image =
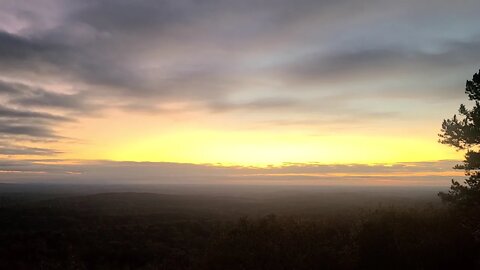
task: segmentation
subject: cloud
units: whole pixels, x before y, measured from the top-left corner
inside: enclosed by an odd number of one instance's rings
[[[61,152],[50,149],[35,147],[28,147],[16,145],[6,144],[2,145],[0,145],[0,155],[9,156],[49,156],[57,154]]]
[[[367,97],[389,99],[402,97],[419,99],[428,97],[439,98],[446,100],[459,97],[462,91],[451,91],[454,85],[451,81],[452,72],[462,67],[473,67],[480,62],[480,53],[477,49],[480,45],[480,35],[469,40],[460,42],[443,42],[443,48],[438,52],[427,52],[416,49],[396,47],[373,48],[342,51],[327,55],[319,53],[315,53],[293,61],[283,66],[279,67],[278,76],[282,78],[289,84],[301,84],[314,85],[323,83],[345,85],[370,82],[371,87],[376,88],[375,83],[381,83],[384,87],[372,93],[368,89],[364,90]],[[354,98],[358,98],[357,93],[352,91]],[[390,84],[384,84],[386,80]]]
[[[172,163],[158,162],[124,162],[102,161],[58,160],[36,160],[32,159],[22,161],[0,160],[0,181],[5,182],[14,182],[19,181],[30,182],[71,183],[126,184],[266,184],[313,185],[381,185],[386,183],[396,185],[411,185],[444,186],[449,185],[451,177],[462,178],[461,173],[453,171],[452,166],[458,162],[450,160],[430,162],[421,162],[399,163],[391,165],[381,164],[370,165],[352,164],[337,165],[319,164],[285,164],[280,167],[267,167],[263,168],[247,167],[227,167],[205,164]]]
[[[18,135],[22,136],[26,136],[36,138],[58,138],[51,129],[51,128],[47,126],[43,126],[32,124],[31,125],[25,124],[14,124],[7,121],[0,121],[0,134],[4,134],[14,136]]]
[[[58,22],[35,32],[1,33],[0,58],[6,70],[20,69],[25,72],[59,77],[71,83],[82,85],[87,91],[81,96],[102,96],[104,104],[117,104],[108,99],[131,99],[131,104],[144,103],[147,108],[153,105],[142,101],[154,98],[158,102],[176,100],[199,102],[214,111],[228,103],[228,97],[256,84],[256,78],[266,77],[282,82],[285,91],[297,91],[313,81],[320,90],[324,81],[349,81],[394,79],[401,71],[414,73],[418,70],[438,70],[440,66],[465,65],[478,59],[474,44],[455,44],[445,53],[428,53],[422,45],[399,43],[396,48],[384,41],[394,35],[376,24],[391,13],[391,20],[410,22],[422,19],[427,7],[442,14],[455,10],[445,1],[439,1],[435,6],[427,5],[427,1],[409,2],[405,4],[381,4],[376,1],[321,1],[303,0],[294,4],[289,1],[243,1],[239,3],[232,1],[203,1],[199,3],[188,1],[84,1],[80,4],[70,1],[63,1],[63,8],[54,12],[65,12],[64,16],[57,15]],[[372,26],[370,43],[377,44],[350,43],[337,46],[341,39],[331,37],[344,30],[349,38],[357,37],[349,28],[355,29],[355,23],[360,23],[359,30]],[[76,96],[50,97],[44,95],[42,99],[20,99],[25,104],[55,104],[66,107],[77,107]],[[417,7],[409,21],[401,17],[402,11],[410,11]],[[239,107],[254,110],[263,108],[252,102]],[[425,33],[424,42],[433,39],[425,29],[418,29],[419,33]],[[386,15],[378,16],[378,11],[383,9]],[[19,15],[25,7],[18,5]],[[446,39],[438,41],[439,45],[450,40]],[[351,13],[357,8],[361,8],[359,13]],[[133,107],[123,102],[123,108]],[[38,16],[46,20],[44,12]],[[432,17],[432,25],[439,18]],[[319,48],[311,48],[316,41]]]
[[[80,111],[88,109],[90,106],[86,104],[84,99],[84,95],[80,94],[65,94],[49,92],[44,90],[39,89],[31,92],[23,96],[10,100],[12,103],[27,107],[59,108],[69,110],[80,110]]]
[[[171,73],[166,78],[179,78],[174,83],[175,93],[181,95],[187,88],[180,83],[193,74],[186,72],[190,66],[201,65],[203,75],[196,78],[194,83],[200,85],[213,77],[225,77],[225,72],[237,68],[242,57],[259,50],[266,41],[262,37],[267,36],[281,44],[294,41],[284,29],[290,30],[295,26],[309,33],[328,36],[332,30],[325,29],[324,33],[315,33],[315,28],[322,26],[311,17],[318,17],[320,22],[325,20],[331,27],[342,22],[323,15],[330,11],[341,14],[348,13],[356,4],[352,1],[303,1],[293,4],[288,1],[247,1],[243,3],[208,1],[198,3],[187,1],[86,1],[78,6],[66,1],[66,5],[72,5],[69,15],[62,24],[58,24],[57,28],[37,32],[36,38],[25,38],[17,35],[2,33],[5,54],[0,55],[18,61],[25,60],[57,66],[63,73],[70,74],[87,83],[117,88],[118,94],[142,95],[142,91],[152,95],[173,92],[168,87],[170,80],[164,81],[153,78],[146,74],[157,70],[161,73]],[[364,61],[373,57],[374,62],[382,52],[384,57],[395,52],[384,52],[380,50],[344,56],[343,62],[337,57],[326,63],[327,68],[333,63],[332,72],[356,60]],[[231,45],[239,46],[239,50],[229,52],[229,58],[219,59]],[[158,62],[149,63],[150,67],[144,67],[148,56],[153,56]],[[213,87],[190,92],[189,95],[211,91]],[[301,49],[309,44],[291,44]],[[366,1],[364,5],[374,5],[377,1]],[[372,14],[366,12],[360,15],[367,17]],[[232,45],[232,39],[237,43]],[[163,69],[163,62],[167,63]]]
[[[293,99],[281,98],[263,98],[265,99],[260,99],[252,101],[239,103],[222,101],[212,103],[208,106],[215,111],[219,112],[223,112],[225,111],[241,109],[246,110],[265,110],[283,108],[287,108],[292,107],[298,105],[298,101]]]
[[[48,92],[41,89],[34,89],[24,84],[0,81],[0,97],[3,97],[3,103],[9,104],[9,106],[2,105],[0,101],[0,134],[9,135],[12,140],[19,136],[23,137],[26,136],[32,138],[61,138],[54,131],[55,127],[59,124],[75,120],[64,112],[55,114],[43,111],[31,110],[35,107],[52,108],[58,107],[63,108],[67,105],[69,100],[72,105],[77,103],[69,99],[70,95],[57,94]],[[71,105],[68,109],[75,109]],[[62,104],[54,103],[58,102]]]
[[[14,73],[20,71],[23,73],[50,74],[53,72],[60,71],[55,67],[64,61],[63,57],[65,48],[60,45],[50,43],[42,40],[31,39],[0,31],[0,70],[5,73]]]
[[[67,117],[55,115],[47,113],[38,112],[21,110],[14,109],[5,107],[0,105],[0,118],[20,118],[39,119],[57,121],[65,121],[69,120]]]
[[[28,108],[33,108],[61,109],[69,111],[78,111],[82,112],[94,108],[93,104],[89,104],[88,97],[83,93],[63,93],[50,91],[39,87],[32,87],[32,86],[16,82],[2,81],[0,79],[0,96],[6,96],[6,103],[13,104],[17,106]]]

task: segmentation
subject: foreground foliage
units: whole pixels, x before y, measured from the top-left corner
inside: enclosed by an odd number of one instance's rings
[[[467,109],[465,105],[461,104],[459,110],[459,116],[455,115],[451,118],[443,121],[440,135],[440,142],[454,147],[460,150],[466,150],[465,158],[463,164],[459,164],[454,168],[465,170],[465,174],[468,178],[462,183],[452,180],[452,184],[448,193],[439,193],[442,200],[452,206],[457,212],[463,216],[462,223],[472,229],[476,238],[480,241],[480,136],[480,70],[479,73],[474,74],[472,80],[467,80],[466,84],[465,91],[470,101],[474,103],[471,109]]]

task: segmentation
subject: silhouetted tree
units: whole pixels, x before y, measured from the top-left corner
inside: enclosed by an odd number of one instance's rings
[[[480,232],[480,71],[473,75],[473,80],[467,80],[465,91],[469,98],[474,104],[471,109],[467,109],[465,105],[461,104],[459,110],[459,115],[454,115],[452,119],[443,120],[439,143],[451,145],[459,150],[466,150],[465,158],[463,164],[457,165],[453,168],[465,170],[465,175],[469,177],[461,183],[452,179],[452,184],[448,193],[441,192],[439,195],[443,201],[451,205],[459,212],[465,214],[467,224],[473,228],[478,237]]]

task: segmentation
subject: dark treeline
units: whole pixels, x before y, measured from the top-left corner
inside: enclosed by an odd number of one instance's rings
[[[89,195],[53,195],[30,193],[6,193],[0,196],[3,203],[0,207],[0,269],[6,269],[475,269],[480,267],[480,247],[470,227],[462,225],[462,216],[436,203],[432,198],[407,198],[400,195],[377,199],[380,193],[359,192],[346,194],[335,191],[321,193],[284,193],[254,197],[202,195],[167,195],[148,193],[108,193]]]

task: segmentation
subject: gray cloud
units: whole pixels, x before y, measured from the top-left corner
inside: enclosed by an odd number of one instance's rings
[[[11,102],[24,106],[38,107],[55,108],[60,108],[70,110],[84,110],[90,107],[84,102],[84,95],[80,94],[64,94],[54,93],[42,90],[32,91],[29,95],[27,95],[13,99]]]
[[[61,121],[65,121],[70,120],[69,118],[62,116],[55,115],[47,113],[38,112],[21,110],[14,109],[6,107],[0,105],[0,118],[19,118],[40,119],[44,120]]]
[[[464,92],[460,88],[458,92],[452,91],[453,86],[452,77],[458,69],[462,70],[465,67],[475,67],[480,61],[480,53],[477,49],[480,45],[480,35],[467,41],[457,42],[443,42],[444,45],[440,52],[430,52],[401,48],[390,47],[374,49],[360,49],[352,51],[337,52],[328,55],[318,54],[309,55],[279,68],[279,76],[289,83],[305,84],[332,83],[340,84],[362,83],[373,80],[372,84],[384,81],[407,81],[406,86],[386,87],[373,93],[364,90],[366,95],[371,97],[390,98],[406,97],[419,99],[429,97],[445,99],[457,98]],[[450,84],[448,90],[444,88],[446,84]],[[396,92],[403,91],[403,93],[392,93],[391,89]],[[417,81],[408,82],[413,79]]]
[[[63,116],[55,115],[47,113],[31,111],[19,110],[6,107],[0,105],[0,134],[15,136],[26,136],[34,138],[36,137],[45,138],[61,138],[53,132],[53,128],[59,123],[72,120],[70,118]],[[14,139],[15,137],[10,138]]]
[[[2,81],[0,79],[0,95],[4,95],[7,96],[7,102],[13,104],[25,107],[59,108],[73,111],[77,110],[82,111],[93,108],[92,104],[89,104],[87,100],[88,97],[83,93],[67,94],[49,91],[39,87],[33,87],[21,83]]]
[[[387,182],[396,185],[448,186],[452,177],[461,178],[451,169],[456,161],[419,162],[399,163],[392,165],[377,164],[373,165],[350,164],[338,165],[304,164],[286,164],[282,167],[253,168],[249,167],[223,167],[211,165],[202,165],[179,163],[145,162],[82,161],[72,161],[62,164],[58,164],[58,160],[26,160],[20,161],[0,160],[0,178],[1,182],[18,181],[24,181],[28,182],[43,181],[58,183],[89,183],[106,184],[110,183],[163,184],[190,184],[194,183],[211,184],[254,184],[331,185],[381,185]]]
[[[3,124],[0,127],[0,133],[2,134],[15,135],[22,135],[34,137],[48,137],[46,138],[56,137],[52,132],[52,131],[47,128],[40,126],[15,125],[10,125],[1,123]]]
[[[260,99],[252,101],[240,103],[222,101],[214,102],[208,106],[215,111],[220,112],[239,109],[246,110],[264,110],[293,107],[299,104],[299,102],[293,99],[281,98],[263,98],[265,99]]]
[[[5,106],[0,103],[0,134],[9,135],[13,139],[17,136],[36,138],[36,137],[43,138],[60,138],[53,130],[57,124],[74,120],[67,116],[48,113],[47,112],[33,111],[24,107],[19,109]],[[10,96],[18,96],[23,94],[19,89],[20,84],[13,84],[11,85],[3,82],[0,86]]]
[[[54,27],[23,36],[2,33],[0,37],[3,41],[0,53],[4,68],[18,68],[36,73],[52,73],[90,88],[88,95],[106,95],[112,98],[127,97],[137,104],[153,96],[161,100],[181,100],[200,101],[214,109],[227,102],[226,97],[244,84],[249,85],[255,77],[270,76],[285,83],[285,88],[297,88],[299,82],[329,80],[371,78],[376,75],[393,79],[399,71],[433,70],[472,63],[478,59],[474,44],[457,44],[445,53],[426,53],[415,44],[399,43],[396,48],[375,36],[369,42],[379,43],[371,45],[363,42],[354,45],[334,46],[336,32],[356,27],[352,23],[361,22],[375,28],[379,28],[377,10],[382,10],[393,15],[392,20],[405,20],[397,16],[403,10],[411,11],[416,8],[407,25],[427,14],[427,7],[441,14],[456,11],[445,1],[440,1],[432,7],[428,1],[412,1],[402,4],[387,4],[376,1],[316,1],[306,0],[293,3],[289,1],[204,1],[200,3],[188,1],[84,1],[80,4],[64,0],[68,15]],[[62,104],[66,107],[79,105],[70,97],[56,98],[54,103],[51,97],[39,100],[21,99],[24,104]],[[282,63],[266,66],[251,64],[249,68],[244,67],[244,60],[252,62],[293,56],[293,65]],[[312,42],[319,42],[319,55],[291,56],[287,52],[311,50]],[[253,110],[261,107],[245,104],[245,108]],[[424,29],[418,29],[425,33],[426,42],[432,39]],[[381,32],[387,39],[395,33]],[[471,7],[475,3],[465,0],[465,6]],[[432,24],[439,20],[432,15]],[[285,81],[285,78],[298,78],[293,81]],[[446,43],[447,39],[437,43]],[[347,17],[339,15],[352,14]]]
[[[34,138],[38,137],[44,139],[46,138],[57,139],[61,138],[53,131],[57,124],[74,121],[73,117],[69,115],[73,112],[81,112],[91,107],[80,94],[65,94],[52,92],[39,88],[35,88],[21,83],[0,81],[0,97],[4,97],[4,102],[10,106],[5,106],[0,103],[0,134],[9,135],[13,139],[18,136]],[[56,114],[43,111],[34,110],[35,109],[61,109]],[[13,149],[4,149],[5,151],[14,153]],[[33,151],[31,154],[40,153],[38,148],[37,151]],[[45,150],[43,153],[48,154]]]
[[[22,91],[18,88],[22,88],[23,86],[23,85],[16,83],[9,83],[4,81],[0,81],[0,92],[1,94],[16,95],[20,93]]]
[[[7,143],[8,144],[0,145],[0,155],[13,156],[21,155],[24,156],[24,155],[29,156],[49,156],[61,153],[61,152],[54,150],[45,148],[33,147],[29,147],[9,144]]]
[[[53,72],[60,71],[55,67],[60,64],[66,59],[62,59],[64,54],[65,49],[61,45],[51,44],[48,41],[32,39],[27,38],[0,31],[0,60],[1,58],[0,70],[7,73],[19,71],[31,73],[50,74]]]

